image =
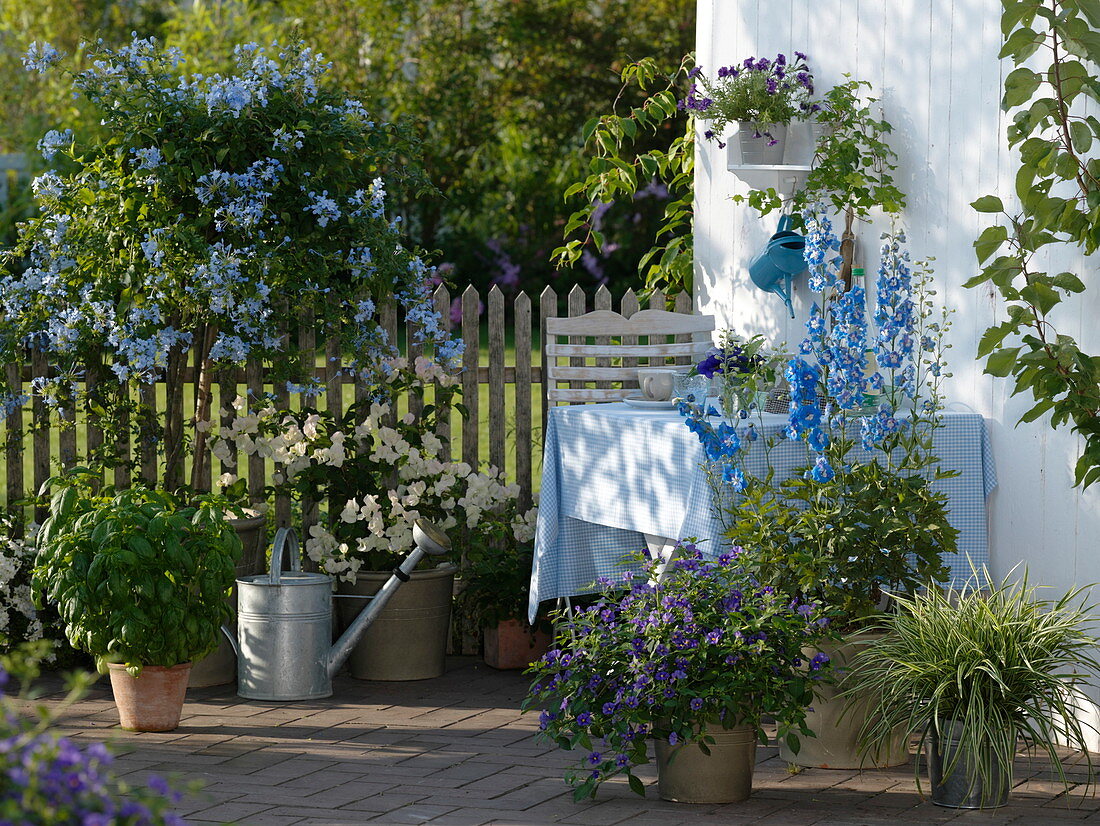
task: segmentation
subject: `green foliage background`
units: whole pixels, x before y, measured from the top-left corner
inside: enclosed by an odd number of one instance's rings
[[[101,37],[110,44],[127,42],[131,31],[154,36],[204,58],[188,71],[226,71],[235,43],[303,40],[335,63],[332,79],[382,117],[411,119],[423,138],[428,172],[443,197],[398,202],[414,240],[437,254],[455,284],[487,287],[494,279],[505,288],[536,292],[556,278],[550,259],[569,211],[561,194],[587,171],[582,129],[587,120],[610,110],[621,89],[620,73],[627,63],[647,55],[673,67],[694,44],[694,0],[480,0],[189,0],[177,4],[166,0],[38,0],[32,3],[0,3],[0,111],[0,152],[24,152],[37,163],[36,141],[48,128],[93,128],[95,123],[54,77],[23,72],[20,58],[31,40],[45,40],[77,58],[80,40]],[[659,190],[614,206],[602,218],[607,244],[562,278],[564,284],[608,282],[612,289],[637,285],[638,261],[648,248],[666,204]],[[685,129],[681,118],[643,139],[638,151],[666,148]],[[13,215],[0,216],[0,245],[10,240]],[[627,90],[618,106],[640,105],[642,90]]]

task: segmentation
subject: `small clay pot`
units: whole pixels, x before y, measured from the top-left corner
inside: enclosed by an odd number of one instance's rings
[[[169,667],[161,666],[144,666],[138,677],[131,677],[122,664],[108,664],[113,693],[119,713],[121,728],[132,731],[155,732],[171,731],[178,727],[181,716],[192,664],[188,662]]]
[[[484,657],[486,664],[495,669],[504,670],[524,669],[547,652],[552,641],[552,635],[536,628],[532,634],[526,624],[514,619],[501,622],[496,627],[487,627],[483,629],[484,646]]]

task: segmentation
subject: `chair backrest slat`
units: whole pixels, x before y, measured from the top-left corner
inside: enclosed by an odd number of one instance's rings
[[[637,372],[639,367],[682,365],[698,358],[711,344],[711,335],[717,325],[714,317],[651,309],[634,312],[629,318],[608,309],[600,309],[571,317],[546,317],[545,382],[548,403],[566,402],[570,403],[616,401],[638,389]],[[557,386],[562,382],[570,382],[567,388]]]

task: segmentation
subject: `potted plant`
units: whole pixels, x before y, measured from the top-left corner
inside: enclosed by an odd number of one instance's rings
[[[197,496],[189,505],[171,493],[140,487],[95,491],[92,473],[75,472],[49,481],[52,494],[49,513],[38,536],[38,553],[32,583],[39,604],[45,601],[56,604],[71,645],[94,656],[101,674],[109,671],[122,728],[141,731],[168,731],[178,726],[192,661],[215,648],[222,624],[232,615],[226,599],[234,583],[234,564],[241,552],[241,541],[226,520],[228,505],[220,496]]]
[[[881,642],[856,656],[851,681],[871,686],[879,698],[879,716],[862,730],[864,748],[874,748],[897,727],[919,734],[929,762],[933,803],[948,807],[981,808],[1005,805],[1012,783],[1013,763],[1019,738],[1045,751],[1058,778],[1069,788],[1058,747],[1068,746],[1084,753],[1090,777],[1093,768],[1087,745],[1095,728],[1080,719],[1080,710],[1092,705],[1084,685],[1100,671],[1094,652],[1099,641],[1086,630],[1094,625],[1097,606],[1082,604],[1080,587],[1052,600],[1038,598],[1026,575],[1016,583],[1009,577],[989,589],[985,572],[962,588],[943,590],[933,585],[917,594],[896,596],[897,610],[880,620]]]
[[[806,215],[811,288],[823,293],[822,303],[812,308],[805,340],[785,371],[790,393],[788,427],[762,439],[763,421],[737,418],[714,427],[697,406],[681,405],[689,425],[703,441],[728,540],[745,547],[744,563],[760,580],[801,598],[822,604],[844,639],[825,648],[842,680],[849,658],[874,640],[865,631],[888,606],[886,595],[912,593],[930,580],[942,582],[948,574],[942,556],[955,550],[957,532],[948,519],[944,497],[931,483],[950,474],[939,468],[932,441],[940,420],[941,339],[948,320],[935,317],[927,287],[932,272],[925,264],[912,268],[899,236],[888,237],[883,249],[874,314],[876,330],[870,330],[862,285],[847,289],[839,275],[838,246],[826,216],[815,211]],[[868,693],[855,708],[838,696],[839,687],[824,685],[806,723],[818,736],[797,753],[781,744],[781,756],[800,765],[855,769],[867,763],[890,765],[908,760],[907,741],[900,730],[892,748],[869,756],[857,747],[864,714],[874,714],[875,698]],[[774,460],[780,453],[805,466],[787,476],[775,473]],[[764,472],[754,472],[746,460],[751,450],[764,450]],[[873,339],[875,370],[869,368],[867,348]],[[867,397],[874,394],[880,405],[868,406]]]
[[[539,736],[567,749],[581,748],[586,754],[567,775],[577,800],[594,795],[602,781],[624,773],[635,793],[644,794],[644,786],[632,769],[649,761],[647,738],[654,737],[661,797],[680,802],[731,802],[749,797],[757,740],[767,741],[760,724],[765,712],[774,718],[779,738],[796,747],[800,738],[810,734],[802,722],[820,676],[827,672],[828,658],[821,654],[803,668],[802,647],[825,634],[828,622],[817,604],[795,600],[745,574],[739,548],[709,560],[691,543],[679,543],[670,567],[644,554],[641,574],[625,573],[620,581],[603,580],[597,601],[588,608],[558,614],[556,646],[531,668],[534,681],[523,709],[541,709]]]
[[[533,626],[527,622],[528,597],[533,555],[534,522],[537,512],[533,507],[522,519],[516,519],[515,504],[486,514],[473,537],[468,536],[459,576],[460,580],[456,605],[470,624],[481,631],[485,663],[491,667],[504,670],[526,668],[548,650],[553,636],[547,622],[538,620]]]
[[[501,508],[513,507],[519,488],[504,484],[499,470],[480,472],[466,463],[439,460],[443,444],[435,431],[457,388],[457,379],[423,356],[410,365],[402,358],[387,360],[388,376],[374,400],[351,406],[339,420],[326,412],[281,413],[272,407],[250,412],[241,398],[236,419],[213,436],[215,456],[240,451],[272,457],[280,489],[309,501],[323,503],[317,522],[309,528],[304,551],[322,570],[338,578],[338,590],[349,596],[369,596],[379,589],[412,546],[412,524],[419,517],[430,519],[451,535],[458,548]],[[425,560],[424,567],[412,574],[357,645],[349,661],[352,676],[362,679],[391,680],[425,679],[443,674],[456,567],[451,561],[436,565]],[[427,387],[434,387],[434,402],[423,406],[419,416],[395,416],[397,398],[406,391],[423,397]],[[348,623],[363,606],[342,598],[340,610]],[[517,523],[530,521],[515,515]]]
[[[707,139],[719,138],[719,147],[725,146],[720,139],[729,124],[737,122],[743,164],[782,164],[787,125],[793,120],[810,116],[816,108],[809,101],[814,89],[812,75],[808,69],[806,55],[796,51],[794,61],[789,63],[784,54],[778,54],[774,60],[750,57],[738,64],[717,69],[716,77],[707,78],[698,66],[693,72],[694,83],[680,106],[684,109],[693,111],[698,118],[711,121],[713,126],[704,133]]]

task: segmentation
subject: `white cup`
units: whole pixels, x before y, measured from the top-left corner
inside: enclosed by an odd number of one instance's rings
[[[647,400],[656,401],[666,401],[670,399],[673,393],[675,376],[678,371],[677,368],[639,368],[637,372],[638,381],[643,395]]]

